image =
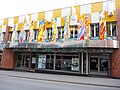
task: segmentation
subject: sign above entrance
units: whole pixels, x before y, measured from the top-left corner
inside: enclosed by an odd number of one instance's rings
[[[47,49],[49,48],[43,49],[39,49],[35,48],[37,49],[14,49],[14,51],[21,52],[29,52],[27,51],[32,52],[60,52],[58,53],[62,52],[63,54],[63,52],[67,53],[65,52],[70,53],[75,53],[84,52],[87,53],[85,52],[93,53],[97,53],[95,54],[100,53],[112,53],[113,51],[113,49],[87,49],[83,48],[85,49],[77,48],[67,48],[69,49],[65,48],[61,49],[57,48],[59,49],[53,49],[51,48]]]

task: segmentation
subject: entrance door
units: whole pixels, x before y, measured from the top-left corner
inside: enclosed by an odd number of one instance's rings
[[[97,73],[98,71],[98,66],[99,62],[98,64],[98,58],[96,57],[91,57],[90,60],[90,73]]]
[[[106,57],[90,57],[90,73],[93,74],[106,75],[108,75],[108,58]]]
[[[31,70],[35,70],[36,60],[37,60],[36,55],[32,55],[30,62],[30,65],[29,69]]]
[[[28,69],[29,67],[29,63],[30,59],[29,55],[23,55],[23,59],[22,66],[23,68]]]
[[[98,60],[100,60],[100,72],[102,73],[106,73],[107,75],[108,71],[108,58],[102,57]]]

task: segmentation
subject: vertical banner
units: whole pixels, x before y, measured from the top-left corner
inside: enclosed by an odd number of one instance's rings
[[[89,40],[90,38],[90,14],[86,14],[86,16],[85,27],[86,31],[85,40]]]
[[[2,30],[2,26],[0,26],[0,43],[3,42],[3,35]]]
[[[70,39],[70,32],[69,23],[70,19],[69,21],[69,16],[65,16],[65,17],[64,30],[64,39],[67,40],[68,40],[69,37]]]
[[[100,14],[100,40],[102,40],[106,39],[106,25],[105,14],[104,16],[105,12],[103,11],[101,11]]]
[[[46,55],[39,55],[38,62],[38,68],[43,69],[47,68],[46,67]]]
[[[90,20],[89,19],[90,15],[88,14],[81,14],[83,15],[78,17],[80,18],[78,21],[78,36],[77,34],[78,40],[84,40],[86,36],[86,39],[89,39],[90,35],[89,36],[90,30],[89,32]]]
[[[52,42],[55,42],[56,41],[57,33],[57,18],[53,18],[52,23]]]
[[[41,20],[39,23],[39,24],[38,37],[38,42],[42,42],[44,38],[45,26],[45,20]]]
[[[30,24],[30,29],[28,33],[28,42],[32,42],[33,36],[33,23],[35,22],[31,21]]]
[[[25,34],[26,36],[24,29],[24,28],[23,26],[20,32],[19,38],[19,42],[21,42],[22,43],[25,39]]]
[[[12,43],[14,43],[16,39],[17,35],[17,31],[13,31],[12,36]]]
[[[14,41],[17,40],[17,33],[16,28],[16,24],[14,24],[12,28],[13,33],[12,34],[12,43],[16,42]]]

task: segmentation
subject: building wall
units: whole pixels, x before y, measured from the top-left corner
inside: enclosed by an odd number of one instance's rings
[[[116,77],[120,78],[120,48],[116,50],[114,50],[113,54],[112,52],[111,61],[111,67],[112,71],[111,69],[111,75],[112,77]],[[119,44],[120,46],[120,1],[118,0],[116,0],[117,14],[117,21],[118,27],[117,25],[118,32],[118,36]]]
[[[108,16],[108,12],[106,8],[107,5],[106,2],[99,2],[91,4],[78,6],[75,6],[76,11],[76,15],[81,15],[85,13],[89,13],[91,15],[90,19],[91,23],[96,23],[97,20],[99,24],[99,20],[97,15],[96,17],[97,14],[98,16],[101,11],[105,11],[105,16],[106,22],[110,22],[117,21],[118,25],[118,36],[120,36],[120,16],[119,18],[120,12],[120,0],[115,0],[116,4],[116,9],[114,9],[114,15],[112,16]],[[69,17],[72,13],[72,8],[70,7],[66,9],[58,9],[51,11],[41,12],[29,14],[27,15],[31,17],[30,18],[29,20],[33,20],[34,22],[34,29],[38,29],[37,26],[37,21],[43,20],[43,19],[47,18],[47,16],[51,15],[51,18],[60,18],[61,20],[61,26],[64,26],[64,20],[65,22],[64,18],[65,19],[63,14],[63,10],[65,15],[66,14],[65,11],[69,12],[67,14]],[[111,57],[111,76],[114,77],[120,77],[120,49],[115,49],[113,52],[113,53]],[[2,60],[1,65],[0,67],[5,68],[13,69],[11,68],[13,68],[14,52],[12,49],[3,49]],[[17,25],[17,30],[21,30],[21,29],[25,22],[25,15],[23,16],[19,16],[13,17],[13,23]],[[4,41],[6,45],[9,37],[9,29],[7,28],[5,35]],[[4,18],[6,19],[2,20],[3,21],[2,25],[0,25],[1,28],[2,26],[3,25],[8,25],[9,23],[10,18]],[[46,26],[47,28],[52,27],[52,23],[46,23]],[[119,43],[120,46],[120,37],[118,37]],[[116,16],[117,14],[117,18],[116,20]]]
[[[1,66],[0,67],[6,69],[13,69],[13,65],[14,55],[14,51],[11,49],[3,49],[2,59],[1,64]]]
[[[13,67],[14,53],[15,52],[11,49],[7,49],[5,48],[3,49],[2,58],[1,65],[0,66],[1,68],[12,69]],[[6,31],[4,38],[4,45],[6,45],[8,41],[9,37],[9,26],[8,28],[7,26]]]
[[[97,13],[102,12],[100,11],[105,11],[105,15],[106,19],[107,22],[116,21],[116,8],[120,7],[119,6],[115,8],[114,9],[114,16],[110,17],[106,14],[108,13],[107,6],[107,1],[103,2],[100,2],[89,4],[74,6],[76,11],[75,15],[79,15],[77,16],[87,13],[91,14],[91,19],[92,21],[92,16],[95,17]],[[66,7],[68,8],[54,9],[56,10],[46,11],[40,12],[28,14],[26,15],[30,16],[29,21],[32,21],[30,20],[34,21],[34,29],[38,29],[37,24],[36,26],[37,22],[38,21],[48,18],[47,16],[49,16],[50,14],[51,18],[60,18],[61,20],[60,19],[61,26],[64,26],[64,18],[67,14],[67,16],[71,16],[72,14],[72,7]],[[21,30],[22,27],[26,21],[23,19],[25,19],[25,15],[21,15],[23,16],[17,16],[3,19],[2,21],[3,21],[0,25],[1,26],[10,24],[9,23],[9,22],[13,22],[13,24],[17,25],[17,30]],[[48,28],[52,26],[51,23],[47,23],[46,26]],[[95,22],[97,21],[95,20],[94,20]],[[115,0],[118,1],[120,0]]]

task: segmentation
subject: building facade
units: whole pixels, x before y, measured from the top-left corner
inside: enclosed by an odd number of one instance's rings
[[[7,69],[13,69],[31,71],[43,71],[56,72],[60,72],[85,75],[99,75],[104,76],[115,77],[120,78],[120,51],[119,47],[120,41],[120,0],[110,0],[109,1],[99,2],[89,4],[70,7],[48,11],[46,11],[35,13],[7,18],[0,20],[0,68]]]

